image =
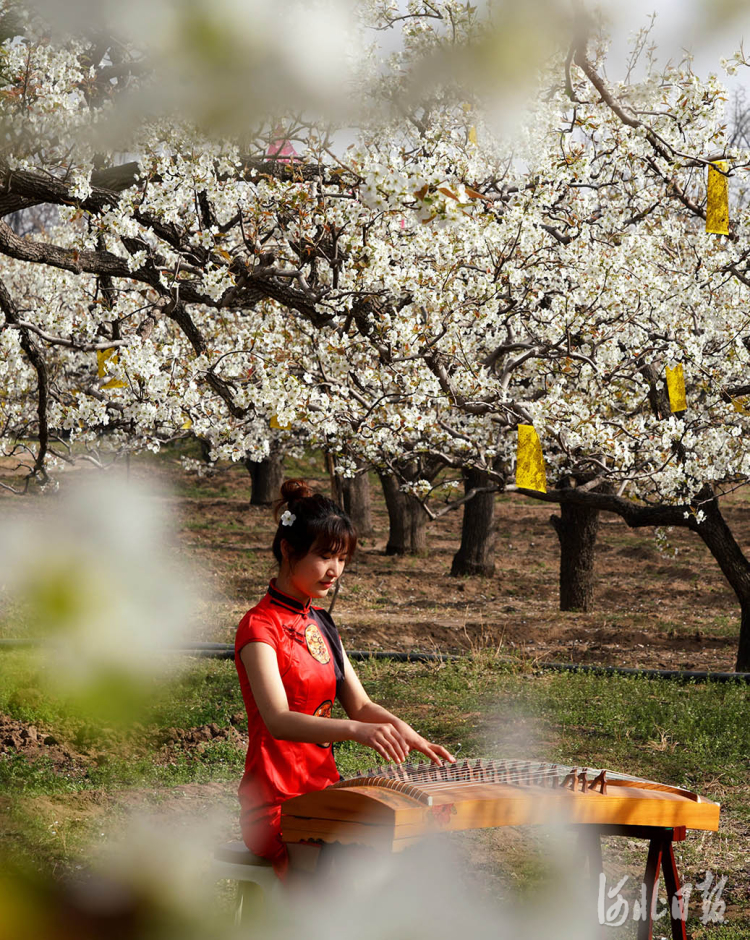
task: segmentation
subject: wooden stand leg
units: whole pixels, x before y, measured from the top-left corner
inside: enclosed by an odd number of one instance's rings
[[[578,839],[579,852],[588,859],[588,869],[590,877],[595,886],[596,891],[598,891],[599,876],[603,869],[600,834],[596,826],[584,826],[579,830]]]
[[[669,908],[669,913],[673,940],[687,940],[686,927],[686,921],[683,898],[677,893],[680,889],[680,882],[675,860],[672,840],[670,839],[665,846],[662,864]]]
[[[650,840],[645,873],[644,877],[646,910],[644,919],[639,920],[637,936],[638,940],[652,940],[653,932],[653,914],[655,899],[658,893],[659,877],[662,859],[664,840],[660,834]]]
[[[595,910],[597,903],[600,886],[600,875],[603,871],[603,865],[601,845],[601,835],[597,826],[590,825],[580,827],[578,834],[578,849],[581,855],[587,859],[590,895]],[[605,938],[607,934],[606,929],[603,925],[599,925],[596,934],[597,938]]]
[[[650,840],[644,882],[645,890],[637,903],[645,903],[645,911],[641,910],[637,932],[637,940],[653,940],[653,915],[656,911],[660,870],[663,870],[667,897],[667,905],[671,926],[672,940],[687,940],[684,901],[679,893],[680,883],[673,847],[674,842],[683,841],[686,837],[686,827],[667,828],[611,824],[603,824],[579,829],[579,847],[589,860],[590,873],[595,878],[602,869],[600,837],[606,835],[624,836]]]

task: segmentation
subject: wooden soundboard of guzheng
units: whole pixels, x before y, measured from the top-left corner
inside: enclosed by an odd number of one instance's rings
[[[408,763],[380,767],[321,790],[291,799],[282,804],[282,838],[289,843],[310,840],[377,846],[399,851],[429,833],[493,827],[553,824],[583,824],[673,827],[707,830],[718,830],[720,806],[689,791],[614,772],[519,760],[478,760],[449,764]]]

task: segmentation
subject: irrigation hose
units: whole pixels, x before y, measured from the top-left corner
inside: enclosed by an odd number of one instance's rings
[[[564,672],[614,676],[637,676],[654,679],[662,679],[686,682],[741,682],[750,683],[750,672],[717,672],[620,667],[591,664],[579,664],[548,662],[534,664],[538,671]],[[453,654],[424,651],[381,651],[356,650],[346,652],[349,659],[358,662],[373,660],[389,660],[397,662],[452,662],[472,658],[472,654]],[[162,649],[179,652],[201,658],[234,659],[234,645],[206,642],[175,643]],[[32,638],[22,639],[0,639],[0,650],[38,646],[40,641]]]

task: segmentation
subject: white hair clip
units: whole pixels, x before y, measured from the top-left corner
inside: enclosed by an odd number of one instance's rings
[[[296,516],[287,509],[281,516],[280,521],[283,526],[290,526],[296,521]]]

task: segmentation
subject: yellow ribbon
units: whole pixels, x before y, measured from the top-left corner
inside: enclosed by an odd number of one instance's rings
[[[547,492],[546,481],[546,473],[540,440],[534,427],[530,425],[518,425],[517,455],[516,470],[516,485],[521,488],[543,492]]]
[[[666,375],[667,387],[670,404],[670,408],[672,413],[683,411],[687,409],[686,394],[683,367],[681,363],[673,368],[666,366]]]
[[[110,348],[105,350],[97,350],[97,357],[98,377],[101,379],[106,378],[108,374],[107,363],[110,359],[115,366],[118,362],[118,356],[114,348]],[[126,387],[126,383],[112,378],[110,381],[100,387],[103,389],[122,388]]]
[[[706,221],[706,233],[729,235],[728,225],[729,221],[727,178],[721,171],[727,171],[727,161],[718,161],[708,166]]]

